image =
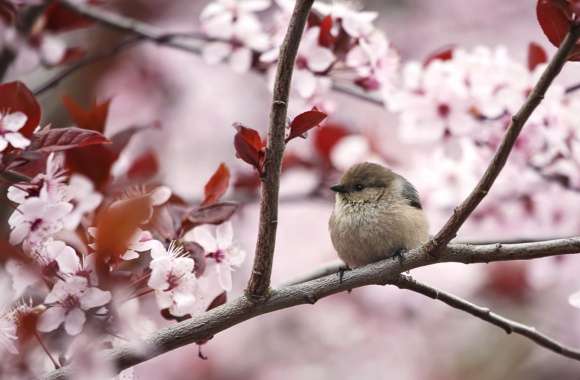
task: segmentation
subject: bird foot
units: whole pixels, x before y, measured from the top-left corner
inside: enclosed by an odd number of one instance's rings
[[[404,266],[403,265],[404,259],[405,261],[404,254],[409,251],[403,248],[398,248],[394,253],[392,257],[395,259],[398,259],[400,266]]]
[[[338,271],[339,279],[339,283],[342,284],[344,275],[345,272],[351,270],[351,268],[346,265],[345,266],[341,266]]]

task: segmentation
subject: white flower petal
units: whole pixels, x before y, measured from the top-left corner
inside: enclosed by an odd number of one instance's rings
[[[102,306],[110,302],[111,298],[111,292],[107,291],[104,291],[100,289],[95,287],[90,287],[92,288],[87,289],[85,293],[81,296],[80,301],[81,306],[83,310],[87,310],[95,307]]]
[[[211,64],[216,64],[221,62],[232,53],[232,47],[229,43],[217,42],[215,43],[210,43],[204,46],[202,56],[206,63]]]
[[[580,308],[580,291],[577,291],[569,296],[568,301],[572,307]]]
[[[223,250],[227,249],[232,245],[233,239],[233,227],[231,222],[227,221],[217,226],[216,231],[216,240],[218,248]]]
[[[65,318],[65,328],[66,332],[70,335],[77,335],[81,332],[84,325],[86,321],[86,317],[84,312],[80,308],[76,308],[70,311],[69,311]]]
[[[24,113],[20,112],[16,112],[5,115],[0,120],[0,124],[2,129],[13,132],[20,130],[26,124],[28,117]]]
[[[226,265],[216,265],[216,270],[218,278],[219,283],[223,290],[228,291],[226,292],[231,291],[232,287],[232,277],[230,268]]]
[[[41,314],[38,321],[37,325],[37,329],[42,332],[49,332],[54,330],[58,328],[65,318],[65,309],[59,306],[55,306],[48,309]]]
[[[19,133],[8,133],[3,137],[14,147],[20,149],[22,149],[26,147],[30,144],[30,140],[26,138],[22,135]]]
[[[208,226],[203,226],[196,227],[193,231],[193,240],[202,246],[205,252],[215,252],[218,248],[217,241],[211,233]]]

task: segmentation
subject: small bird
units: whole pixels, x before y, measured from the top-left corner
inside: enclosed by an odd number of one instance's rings
[[[417,192],[413,185],[400,175],[380,165],[372,163],[360,163],[348,169],[341,179],[340,183],[331,187],[336,194],[335,206],[329,221],[331,240],[339,256],[351,269],[389,257],[402,254],[403,252],[417,247],[428,240],[428,224]]]

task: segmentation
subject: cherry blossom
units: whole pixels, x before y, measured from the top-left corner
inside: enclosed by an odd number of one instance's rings
[[[131,260],[139,258],[141,253],[149,251],[152,257],[161,257],[165,251],[163,244],[158,240],[154,239],[152,235],[149,231],[144,231],[138,228],[133,236],[130,240],[128,244],[127,251],[120,257],[124,260]]]
[[[59,232],[64,226],[64,218],[73,210],[73,205],[67,202],[60,202],[52,203],[38,197],[32,197],[27,199],[13,212],[8,221],[11,229],[10,238],[10,243],[14,245],[22,243],[25,240],[31,244],[37,243],[55,233]]]
[[[186,239],[190,238],[197,243],[204,249],[207,261],[204,275],[209,275],[213,272],[217,275],[218,281],[221,288],[226,291],[232,290],[232,271],[241,265],[245,258],[245,252],[233,244],[233,228],[231,222],[225,222],[215,228],[215,236],[208,225],[200,226],[193,229],[191,234],[186,235]]]
[[[238,72],[245,72],[249,70],[252,64],[253,52],[262,52],[270,48],[270,40],[268,35],[263,32],[261,23],[253,13],[267,9],[270,5],[270,1],[254,0],[246,1],[221,0],[208,4],[202,12],[201,17],[203,30],[209,37],[218,40],[204,45],[203,56],[206,61],[211,64],[219,63],[229,57],[231,68]]]
[[[85,312],[91,309],[105,305],[111,300],[111,293],[95,287],[90,287],[86,278],[77,276],[72,276],[58,281],[44,300],[45,304],[51,306],[40,317],[38,324],[38,330],[44,332],[49,332],[54,330],[64,323],[65,331],[70,335],[76,335],[80,333],[86,321],[86,317]]]
[[[22,112],[6,113],[0,113],[0,152],[4,151],[9,145],[15,148],[22,149],[26,147],[30,144],[30,140],[23,136],[18,131],[23,128],[27,121],[28,117]]]
[[[47,276],[55,276],[58,272],[65,273],[75,273],[80,267],[80,261],[78,256],[74,249],[61,241],[49,239],[48,241],[43,242],[42,246],[39,248],[35,258],[41,266],[43,274]]]
[[[378,13],[369,11],[358,11],[352,8],[350,3],[346,3],[336,1],[331,4],[320,2],[316,2],[313,7],[323,15],[329,15],[340,22],[343,29],[352,37],[357,38],[367,36],[375,30],[373,23],[378,18]]]
[[[197,279],[193,272],[195,264],[193,259],[189,257],[184,257],[185,253],[182,247],[172,243],[167,250],[162,252],[152,250],[151,254],[153,259],[150,264],[151,274],[148,282],[148,286],[155,290],[156,298],[159,307],[163,309],[168,309],[171,314],[175,316],[183,316],[196,311],[196,304]]]
[[[67,201],[73,204],[73,210],[68,215],[65,221],[64,225],[66,229],[73,230],[77,228],[80,223],[82,218],[84,215],[93,211],[99,206],[103,198],[101,194],[95,191],[93,183],[87,178],[81,175],[74,174],[70,178],[68,185],[66,188],[66,195]]]

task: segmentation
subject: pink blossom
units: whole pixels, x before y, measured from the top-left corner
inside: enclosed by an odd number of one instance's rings
[[[163,252],[152,252],[153,259],[150,264],[151,274],[148,282],[148,286],[155,290],[156,298],[159,307],[163,309],[169,309],[170,313],[175,316],[183,316],[196,311],[196,303],[197,280],[193,272],[194,266],[194,259],[185,256],[182,247],[178,247],[174,244],[171,244],[168,250]]]
[[[95,191],[92,182],[87,178],[81,175],[75,174],[70,177],[68,185],[66,188],[66,198],[68,202],[72,203],[74,207],[65,220],[64,225],[66,229],[73,230],[77,228],[80,223],[83,216],[95,210],[100,204],[103,198],[101,194]]]
[[[64,218],[73,210],[73,205],[67,202],[60,202],[52,203],[37,197],[32,197],[27,199],[13,212],[8,221],[11,229],[10,238],[10,243],[14,245],[19,244],[25,240],[31,244],[37,243],[53,234],[58,232],[63,228]]]
[[[37,250],[35,258],[38,261],[42,268],[43,274],[47,276],[54,276],[59,273],[75,273],[80,267],[80,261],[77,254],[73,248],[60,241],[49,239],[41,243],[43,244]]]
[[[214,64],[229,58],[230,66],[237,72],[246,72],[251,68],[253,57],[253,51],[262,52],[270,47],[270,40],[268,35],[263,32],[261,23],[253,13],[266,9],[270,6],[270,2],[261,0],[249,1],[218,0],[206,6],[201,15],[202,25],[205,32],[209,37],[217,39],[218,41],[207,43],[203,50],[203,56],[207,63]]]
[[[215,236],[212,232],[209,226],[205,225],[194,228],[192,232],[192,240],[199,244],[204,249],[207,260],[204,275],[212,276],[212,270],[217,276],[220,287],[226,291],[232,290],[232,272],[241,265],[245,258],[245,252],[233,244],[233,228],[231,222],[225,222],[215,228]]]
[[[139,258],[140,253],[146,252],[150,252],[152,258],[156,258],[160,257],[165,253],[165,249],[162,243],[158,240],[154,239],[149,231],[144,231],[139,228],[130,240],[127,249],[127,251],[120,257],[124,260],[131,260]]]
[[[333,2],[331,5],[323,2],[316,2],[313,7],[317,11],[324,15],[331,15],[335,19],[341,22],[342,28],[352,37],[356,38],[366,36],[375,30],[373,23],[378,17],[378,12],[358,11],[352,8],[350,4],[339,2]]]
[[[23,112],[5,113],[0,113],[0,152],[4,151],[9,145],[13,146],[15,148],[22,149],[26,147],[30,144],[30,140],[23,136],[18,131],[24,127],[28,118]]]
[[[90,287],[86,278],[76,276],[72,276],[62,280],[58,281],[47,296],[44,302],[50,306],[40,317],[37,326],[38,330],[44,332],[49,332],[54,330],[64,323],[65,330],[70,335],[76,335],[80,333],[86,321],[86,317],[85,312],[91,309],[105,305],[111,300],[111,293],[94,287]]]

